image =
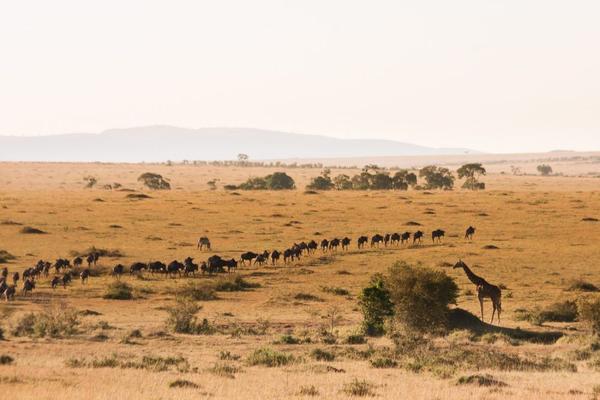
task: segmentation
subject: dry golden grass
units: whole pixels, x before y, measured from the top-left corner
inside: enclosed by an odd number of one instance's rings
[[[174,305],[174,290],[192,280],[200,282],[215,278],[166,279],[145,274],[146,280],[125,276],[121,279],[134,287],[134,301],[103,300],[102,296],[112,276],[92,277],[86,286],[77,281],[67,288],[50,289],[48,279],[42,279],[32,295],[0,306],[6,341],[0,342],[0,354],[9,354],[16,360],[11,365],[0,365],[0,391],[14,399],[221,398],[275,399],[300,397],[301,388],[313,385],[318,391],[316,398],[338,399],[348,398],[343,386],[356,379],[369,381],[378,398],[432,399],[436,398],[535,399],[589,398],[600,379],[600,373],[589,368],[585,361],[576,361],[578,372],[518,372],[484,371],[509,385],[501,388],[456,385],[458,377],[475,371],[459,371],[451,378],[440,378],[427,373],[411,373],[399,368],[376,369],[366,360],[356,360],[342,355],[330,362],[314,362],[309,353],[317,347],[343,352],[346,347],[391,346],[389,339],[369,339],[368,345],[274,344],[284,334],[316,336],[319,328],[327,323],[323,317],[334,304],[342,315],[337,327],[341,338],[357,330],[361,320],[356,296],[374,272],[384,272],[393,262],[400,260],[440,268],[457,279],[462,292],[457,306],[478,313],[477,298],[463,293],[474,288],[461,271],[447,267],[461,258],[492,283],[505,285],[501,325],[541,331],[560,331],[568,336],[549,346],[524,342],[517,347],[498,340],[492,347],[521,355],[566,357],[578,347],[588,328],[581,323],[548,323],[538,328],[516,318],[518,308],[531,308],[581,296],[566,289],[575,278],[600,285],[599,223],[581,221],[586,217],[600,218],[599,180],[592,178],[488,176],[486,192],[337,192],[304,194],[302,189],[290,192],[243,192],[207,191],[206,181],[219,177],[220,184],[237,183],[251,175],[269,174],[269,169],[222,168],[183,166],[78,164],[3,164],[0,185],[0,222],[9,220],[22,225],[0,224],[0,248],[18,257],[6,265],[12,271],[25,269],[41,258],[53,260],[93,246],[123,251],[125,258],[101,258],[99,269],[140,261],[183,259],[189,255],[200,261],[214,253],[234,257],[247,250],[282,249],[303,240],[416,230],[405,223],[417,220],[427,234],[438,227],[448,232],[442,244],[431,245],[429,238],[419,247],[356,250],[355,240],[348,252],[307,257],[290,266],[241,267],[240,272],[246,280],[259,283],[262,287],[244,292],[218,293],[219,300],[201,302],[200,317],[219,327],[238,328],[238,334],[199,335],[155,334],[165,330],[166,307]],[[80,333],[67,339],[34,339],[11,336],[9,330],[23,314],[62,303],[79,310],[92,310],[100,314],[81,317]],[[110,357],[114,352],[119,359],[139,361],[144,356],[185,357],[190,370],[153,371],[130,368],[71,368],[66,365],[72,359],[92,360]],[[174,190],[160,193],[144,191],[150,199],[130,200],[122,190],[83,189],[83,176],[95,175],[101,184],[119,182],[126,188],[141,190],[135,178],[148,170],[170,177]],[[276,368],[246,365],[245,360],[253,351],[264,346],[293,354],[304,361]],[[287,170],[302,188],[319,170]],[[213,253],[197,251],[194,241],[203,234],[213,241]],[[213,366],[218,362],[240,368],[232,375],[215,373]],[[322,290],[322,285],[348,289],[351,296],[339,296]],[[467,225],[478,227],[473,242],[462,239]],[[40,229],[48,234],[34,235],[19,233],[23,225]],[[169,384],[181,378],[200,386],[171,388]],[[296,300],[297,293],[313,294],[324,301]],[[238,360],[219,360],[221,350],[242,357]],[[142,337],[125,339],[134,328],[142,331]],[[326,372],[324,365],[331,365],[346,372]],[[113,329],[101,329],[101,321],[106,321]],[[248,334],[268,327],[264,335]],[[485,245],[496,245],[498,250],[485,250]],[[492,307],[486,302],[487,319]]]

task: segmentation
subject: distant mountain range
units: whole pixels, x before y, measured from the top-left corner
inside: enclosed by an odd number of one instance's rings
[[[147,162],[191,160],[229,160],[236,159],[239,153],[248,154],[251,160],[264,160],[343,157],[386,156],[404,156],[478,154],[474,150],[459,148],[433,148],[390,140],[374,139],[342,139],[318,135],[310,135],[246,128],[212,128],[188,129],[170,126],[149,126],[124,129],[112,129],[96,134],[66,134],[43,136],[0,136],[0,161],[52,161]]]

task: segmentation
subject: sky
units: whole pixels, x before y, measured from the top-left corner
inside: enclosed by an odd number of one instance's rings
[[[249,127],[350,138],[383,138],[436,147],[465,147],[490,152],[548,151],[558,149],[600,151],[600,2],[596,0],[453,0],[394,1],[310,0],[246,0],[192,1],[114,0],[92,1],[70,0],[0,1],[0,135],[39,135],[82,132],[96,133],[106,129],[162,124],[191,128],[210,127]]]

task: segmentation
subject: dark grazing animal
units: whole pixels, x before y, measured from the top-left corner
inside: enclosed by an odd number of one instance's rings
[[[313,253],[317,250],[318,246],[317,242],[313,240],[311,240],[307,245],[307,251],[309,254]]]
[[[211,250],[211,243],[208,237],[203,236],[198,239],[197,246],[200,250],[206,248],[206,250]]]
[[[271,254],[271,259],[272,265],[276,265],[280,258],[281,254],[278,250],[274,250]]]
[[[87,264],[88,264],[88,268],[92,268],[91,267],[94,262],[95,257],[94,256],[93,254],[89,254],[86,258]]]
[[[472,240],[475,233],[476,229],[475,227],[469,226],[466,231],[465,235],[465,239],[467,239]]]
[[[321,242],[320,246],[322,251],[325,252],[326,252],[329,247],[329,241],[327,239],[323,239]]]
[[[4,267],[1,272],[0,277],[1,277],[5,279],[8,277],[8,268],[6,267]]]
[[[62,276],[62,280],[63,288],[67,289],[66,288],[68,283],[69,284],[72,280],[72,277],[70,273],[66,273]]]
[[[403,244],[404,242],[408,243],[410,238],[411,234],[410,232],[404,232],[401,236],[401,242],[399,243]]]
[[[432,232],[432,242],[434,242],[435,244],[436,238],[438,242],[441,242],[441,238],[444,237],[445,233],[446,232],[440,229],[438,229],[433,231]]]
[[[255,259],[254,263],[260,265],[258,266],[262,266],[267,260],[267,259],[263,254],[259,254]]]
[[[90,275],[90,270],[88,269],[86,269],[82,271],[81,270],[80,277],[82,284],[88,283],[87,282]]]
[[[400,234],[398,233],[393,233],[391,236],[391,244],[394,245],[399,245],[401,238]]]
[[[368,238],[367,236],[360,236],[357,241],[357,244],[359,249],[364,248],[365,244],[367,244],[369,239]]]
[[[294,253],[292,249],[286,249],[283,254],[283,259],[286,264],[290,261],[293,261],[294,257]]]
[[[329,243],[329,250],[336,251],[337,251],[337,249],[340,244],[340,239],[337,238],[333,238]]]
[[[384,239],[384,246],[387,247],[390,242],[391,238],[391,235],[389,234],[385,234]]]
[[[422,231],[418,231],[413,234],[413,244],[418,241],[420,244],[422,240],[422,238],[424,234]]]
[[[240,256],[242,265],[245,265],[245,261],[249,261],[249,264],[252,265],[252,261],[256,258],[257,258],[259,254],[250,251],[244,253]]]
[[[185,269],[185,268],[184,264],[176,260],[173,260],[172,262],[168,264],[167,269],[167,275],[173,277],[174,279],[177,275],[181,276],[181,271]]]
[[[118,264],[114,267],[113,268],[112,275],[118,279],[121,277],[125,270],[125,268],[122,264]]]
[[[344,237],[341,242],[342,248],[344,250],[348,250],[349,248],[350,242],[351,244],[351,239],[347,237]]]
[[[16,291],[16,286],[14,285],[10,285],[12,286],[7,286],[3,293],[7,302],[12,299],[13,301]]]
[[[370,246],[373,247],[375,246],[379,247],[379,245],[382,241],[383,243],[384,237],[378,233],[371,238],[371,242]]]
[[[159,261],[154,261],[156,262],[150,262],[148,265],[148,269],[150,270],[151,274],[158,273],[165,273],[166,271],[166,264],[163,263]]]
[[[81,257],[77,257],[73,259],[73,265],[75,268],[79,268],[82,264],[83,263],[83,259]]]
[[[130,265],[130,275],[132,275],[136,273],[140,273],[143,269],[144,270],[148,268],[148,265],[144,263],[140,262],[136,262]]]
[[[61,281],[61,278],[57,277],[59,276],[54,276],[52,280],[51,281],[51,285],[52,289],[55,289]]]
[[[20,278],[20,276],[18,272],[15,272],[12,277],[13,283],[16,286]]]
[[[25,295],[28,293],[32,292],[32,291],[35,287],[35,281],[32,279],[26,279],[23,284],[23,288],[22,292],[24,296]]]
[[[224,268],[226,265],[226,261],[222,259],[219,255],[214,255],[210,257],[209,257],[207,261],[207,270],[209,274],[221,272],[224,272]]]
[[[193,262],[193,258],[189,257],[187,257],[184,261],[184,275],[187,276],[191,273],[193,276],[198,271],[199,267],[198,265]]]
[[[234,271],[236,270],[238,266],[238,262],[234,259],[232,257],[232,259],[225,261],[228,271],[228,273],[231,272],[232,268]]]

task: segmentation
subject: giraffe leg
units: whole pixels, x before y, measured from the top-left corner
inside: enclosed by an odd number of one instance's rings
[[[496,307],[495,303],[491,303],[493,304],[493,311],[491,319],[490,324],[493,324],[494,316],[496,312]]]
[[[483,300],[481,297],[479,300],[480,304],[481,314],[481,320],[484,321],[483,306]]]

